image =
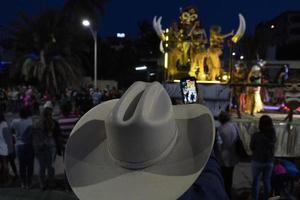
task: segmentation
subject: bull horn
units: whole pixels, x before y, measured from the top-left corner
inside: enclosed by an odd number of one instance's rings
[[[242,14],[239,14],[239,25],[238,29],[235,34],[232,38],[232,40],[231,38],[232,42],[236,43],[242,38],[244,34],[246,29],[246,25],[245,20]]]
[[[163,40],[164,40],[164,33],[162,29],[161,23],[162,17],[160,17],[157,19],[156,15],[153,19],[153,27],[158,36]]]

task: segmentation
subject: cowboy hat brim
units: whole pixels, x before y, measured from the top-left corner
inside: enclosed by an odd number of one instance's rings
[[[213,146],[215,134],[214,131],[214,120],[209,110],[205,107],[198,104],[173,106],[174,112],[174,116],[178,129],[178,137],[174,147],[167,157],[149,167],[139,170],[130,170],[121,167],[114,162],[107,150],[106,134],[104,121],[118,100],[111,100],[97,106],[85,114],[76,125],[73,130],[67,144],[65,154],[65,161],[66,173],[70,184],[74,192],[80,199],[89,200],[109,199],[120,200],[150,199],[160,200],[177,199],[190,187],[202,171],[208,160]]]

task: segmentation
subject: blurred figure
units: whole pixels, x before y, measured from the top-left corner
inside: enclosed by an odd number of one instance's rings
[[[262,115],[259,121],[259,132],[253,134],[252,139],[251,137],[250,147],[252,151],[252,174],[253,178],[252,187],[252,200],[259,200],[260,182],[261,176],[263,177],[264,193],[264,199],[266,200],[269,198],[271,191],[271,179],[273,167],[274,150],[275,146],[276,139],[276,135],[272,119],[267,115]]]
[[[9,143],[8,138],[9,134],[9,130],[7,122],[5,121],[4,114],[0,108],[0,184],[1,186],[6,184],[9,178],[8,162],[9,146],[11,146]]]
[[[78,110],[79,114],[82,115],[86,113],[87,111],[93,107],[92,99],[89,93],[89,91],[84,88],[83,88],[76,94],[75,101],[75,106]]]
[[[72,106],[71,102],[65,102],[65,103],[61,105],[61,115],[58,120],[58,122],[61,132],[60,142],[62,147],[62,154],[64,157],[65,145],[66,145],[71,132],[73,128],[79,119],[80,118],[70,112],[72,111]],[[67,190],[71,190],[71,188],[68,183],[66,175],[65,176],[65,189]]]
[[[287,171],[283,165],[281,163],[280,159],[275,159],[274,164],[273,174],[272,181],[272,186],[275,193],[275,195],[280,195],[283,190],[284,192],[285,187],[283,186],[285,185],[287,180],[288,180],[288,176]]]
[[[65,103],[61,105],[60,110],[61,108],[61,114],[58,120],[59,128],[60,126],[61,136],[60,141],[62,149],[62,153],[64,153],[65,146],[69,137],[70,134],[73,128],[77,122],[79,118],[75,115],[71,113],[72,111],[72,106],[70,102],[65,102]]]
[[[98,88],[91,94],[92,98],[94,107],[95,106],[101,103],[102,97],[102,95]]]
[[[245,108],[245,112],[249,114],[253,115],[263,110],[263,105],[260,93],[261,87],[259,86],[248,86],[247,89],[246,103]],[[248,83],[253,84],[261,84],[261,77],[262,79],[261,69],[259,66],[255,65],[254,65],[248,75]]]
[[[245,111],[244,110],[245,104],[245,87],[243,86],[234,86],[232,92],[233,100],[236,107],[238,117],[241,118],[241,112]],[[247,68],[245,64],[241,62],[235,65],[232,75],[232,82],[235,83],[239,84],[244,83],[244,82],[247,78]]]
[[[20,94],[17,88],[14,87],[12,93],[12,112],[16,113],[17,112],[19,111],[19,104]]]
[[[21,187],[24,189],[29,189],[31,186],[32,177],[33,173],[34,159],[34,154],[32,144],[31,136],[31,132],[30,131],[33,123],[32,119],[29,115],[29,111],[27,107],[22,107],[19,112],[20,118],[19,118],[12,120],[11,126],[13,134],[15,135],[16,141],[16,150],[17,156],[19,163],[19,169],[21,180]]]
[[[53,166],[54,162],[55,162],[56,154],[61,155],[61,145],[59,140],[60,138],[60,129],[57,121],[52,118],[53,107],[50,101],[45,103],[43,112],[41,118],[34,126],[32,134],[34,150],[40,167],[39,174],[40,187],[44,190],[48,187],[54,187],[54,182],[55,170]],[[46,181],[46,170],[49,179]]]
[[[230,114],[227,112],[222,111],[219,116],[219,120],[221,124],[221,125],[218,129],[218,139],[219,137],[218,143],[220,155],[220,159],[222,172],[224,180],[225,188],[226,191],[229,197],[230,199],[231,197],[232,183],[233,177],[233,173],[235,165],[239,162],[239,158],[237,154],[235,146],[235,142],[237,141],[238,133],[238,128],[231,120]]]
[[[1,87],[0,89],[0,111],[1,109],[4,113],[6,110],[6,106],[7,96],[5,90],[4,91]]]
[[[109,98],[112,99],[120,98],[120,94],[116,87],[114,85],[111,90],[109,92]]]

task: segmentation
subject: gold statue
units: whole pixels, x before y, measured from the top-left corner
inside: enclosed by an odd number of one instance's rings
[[[212,26],[210,30],[209,47],[207,47],[208,41],[205,31],[198,18],[197,10],[195,7],[189,6],[181,11],[179,18],[179,22],[173,22],[169,29],[163,30],[161,26],[161,21],[162,17],[157,18],[156,15],[153,20],[153,26],[161,41],[161,50],[164,54],[165,62],[165,67],[167,70],[167,79],[172,80],[179,78],[186,77],[187,75],[196,77],[199,80],[215,80],[220,75],[221,67],[220,56],[222,55],[223,43],[226,38],[233,35],[231,39],[233,43],[237,43],[243,35],[245,31],[245,21],[242,15],[239,14],[240,25],[237,31],[234,35],[233,31],[227,34],[222,35],[220,26]],[[209,76],[204,70],[205,63],[208,67]]]
[[[210,77],[211,80],[216,80],[216,79],[220,74],[221,67],[220,56],[221,56],[223,52],[222,53],[224,39],[230,36],[233,36],[234,32],[233,31],[227,34],[222,35],[221,32],[221,27],[219,26],[212,26],[210,29],[210,45],[207,51],[208,62]]]

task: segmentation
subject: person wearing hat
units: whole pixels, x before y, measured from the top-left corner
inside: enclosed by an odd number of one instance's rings
[[[54,180],[55,170],[53,166],[55,160],[56,154],[61,155],[61,146],[60,141],[61,135],[59,125],[57,121],[52,118],[53,107],[51,102],[47,101],[43,107],[43,111],[42,115],[40,119],[37,123],[33,125],[32,135],[33,145],[36,157],[39,163],[40,170],[39,171],[39,177],[40,185],[41,189],[45,190],[48,186],[50,187],[54,186]],[[46,170],[48,177],[48,182],[46,179]]]
[[[135,82],[124,94],[121,98],[107,101],[93,108],[82,117],[75,126],[66,145],[65,158],[65,168],[68,180],[75,194],[82,200],[97,200],[101,199],[126,200],[141,200],[208,199],[228,199],[224,192],[223,183],[216,160],[211,155],[215,137],[214,119],[210,111],[205,107],[199,104],[179,105],[172,106],[170,98],[161,84],[157,82],[150,83],[140,82]]]

